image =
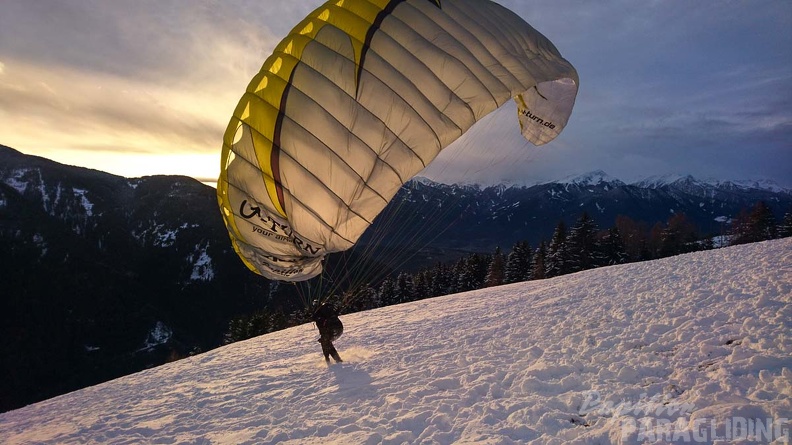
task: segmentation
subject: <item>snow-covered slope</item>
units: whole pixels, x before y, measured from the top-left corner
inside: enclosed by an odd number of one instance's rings
[[[547,280],[514,284],[344,316],[346,332],[336,345],[347,362],[327,368],[322,361],[315,328],[306,325],[249,340],[0,415],[0,443],[313,443],[317,444],[434,443],[573,443],[710,442],[751,432],[758,444],[789,439],[792,394],[792,240],[786,239],[594,270]]]

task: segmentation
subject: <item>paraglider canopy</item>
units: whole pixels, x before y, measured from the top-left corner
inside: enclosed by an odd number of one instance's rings
[[[236,108],[224,136],[218,192],[219,205],[235,249],[249,269],[271,279],[301,282],[322,272],[322,259],[329,253],[346,250],[352,246],[400,188],[476,122],[512,98],[517,102],[519,123],[523,135],[537,146],[551,141],[563,130],[573,107],[578,88],[578,75],[570,63],[563,59],[552,43],[513,12],[488,0],[330,0],[310,14],[281,41],[249,85]]]

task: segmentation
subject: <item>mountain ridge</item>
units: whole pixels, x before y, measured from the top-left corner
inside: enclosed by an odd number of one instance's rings
[[[426,185],[455,185],[461,187],[467,187],[480,190],[492,187],[505,188],[529,188],[540,185],[555,184],[584,185],[596,185],[600,183],[609,183],[619,185],[631,185],[641,188],[659,188],[676,184],[695,183],[720,188],[738,188],[748,190],[760,190],[781,193],[792,194],[792,188],[782,186],[778,182],[768,178],[737,178],[727,179],[707,178],[701,179],[689,174],[674,174],[652,175],[639,179],[627,182],[615,177],[600,169],[568,175],[561,178],[531,183],[516,181],[502,182],[497,184],[485,185],[477,183],[465,183],[449,184],[438,182],[424,176],[418,176],[412,179]]]
[[[778,219],[792,208],[792,192],[770,188],[734,185],[740,181],[723,181],[714,185],[686,176],[661,183],[657,181],[625,183],[600,170],[555,181],[528,186],[514,186],[446,185],[423,180],[412,183],[401,190],[394,200],[398,202],[409,201],[421,209],[417,212],[431,213],[444,205],[458,206],[455,215],[461,215],[456,222],[450,220],[438,224],[444,227],[453,224],[462,229],[456,234],[450,233],[446,245],[475,245],[473,241],[483,233],[500,233],[500,240],[497,244],[506,249],[518,240],[527,240],[534,245],[547,238],[561,219],[569,226],[584,212],[588,213],[601,228],[611,227],[619,214],[646,222],[650,227],[656,223],[664,223],[674,214],[684,214],[698,226],[701,232],[715,235],[722,234],[728,227],[725,223],[738,216],[743,209],[750,207],[758,201],[766,201],[774,210]],[[527,226],[515,231],[511,221],[523,221]],[[409,226],[416,218],[404,214],[404,225]]]

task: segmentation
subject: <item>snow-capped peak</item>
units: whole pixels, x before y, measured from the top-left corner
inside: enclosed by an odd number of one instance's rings
[[[557,181],[553,181],[553,183],[570,185],[587,186],[595,186],[604,183],[614,184],[619,185],[623,184],[622,181],[612,177],[602,170],[597,170],[582,174],[572,175]]]
[[[682,181],[696,181],[691,175],[679,174],[665,174],[663,175],[653,175],[633,183],[632,185],[642,188],[656,189],[668,185]]]
[[[744,180],[720,181],[718,185],[721,186],[731,185],[735,187],[749,190],[752,189],[764,190],[777,193],[792,193],[792,189],[786,188],[781,186],[775,181],[768,179],[748,179]]]
[[[646,188],[655,189],[670,185],[705,186],[709,186],[717,188],[734,188],[746,190],[762,190],[777,193],[792,193],[792,190],[783,187],[774,181],[769,179],[759,179],[725,180],[712,178],[700,180],[688,174],[666,174],[664,175],[654,175],[635,182],[631,184],[641,188]]]
[[[423,176],[415,176],[409,181],[414,182],[419,184],[428,185],[433,185],[438,184],[437,182]]]

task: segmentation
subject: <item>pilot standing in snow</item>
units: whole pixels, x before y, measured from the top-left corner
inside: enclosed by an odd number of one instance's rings
[[[343,362],[332,343],[332,342],[340,337],[343,332],[343,325],[335,308],[330,304],[326,302],[320,305],[314,312],[313,319],[319,329],[320,335],[319,341],[326,361],[329,365],[331,356],[338,363]]]

